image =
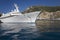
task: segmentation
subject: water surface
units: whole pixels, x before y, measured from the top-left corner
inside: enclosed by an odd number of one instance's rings
[[[1,23],[0,26],[0,40],[56,40],[60,39],[60,33],[58,32],[49,32],[42,30],[40,30],[42,29],[35,25],[37,24],[34,23]],[[44,26],[39,26],[42,27]],[[46,29],[46,28],[45,27],[45,29]],[[49,28],[49,30],[50,30],[50,29]]]

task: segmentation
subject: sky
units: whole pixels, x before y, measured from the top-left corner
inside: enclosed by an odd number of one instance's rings
[[[19,7],[19,9],[22,13],[22,11],[27,10],[25,9],[31,6],[60,6],[60,0],[0,0],[0,13],[7,13],[14,9],[15,7],[14,8],[14,3],[16,3]]]

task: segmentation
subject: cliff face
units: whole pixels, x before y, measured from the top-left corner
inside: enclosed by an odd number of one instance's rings
[[[60,11],[53,12],[49,12],[43,11],[45,12],[41,12],[41,13],[38,17],[40,18],[36,20],[36,25],[38,26],[42,25],[43,27],[44,25],[48,27],[51,25],[54,26],[55,28],[54,24],[55,26],[57,24],[56,28],[59,24],[60,26]],[[49,19],[50,20],[45,20],[45,19]],[[57,20],[52,20],[52,19],[56,19]]]
[[[41,12],[40,16],[39,14],[39,19],[50,19],[50,13],[48,12]]]
[[[60,17],[60,11],[52,12],[48,12],[45,11],[41,12],[42,13],[38,16],[39,18],[40,19],[59,19]]]
[[[56,11],[58,12],[53,12],[54,19],[55,18],[60,18],[60,11]]]

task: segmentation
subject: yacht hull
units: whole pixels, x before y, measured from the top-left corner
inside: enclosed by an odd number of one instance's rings
[[[40,12],[30,12],[32,13],[27,13],[25,14],[12,16],[2,19],[0,19],[2,22],[35,22],[36,19]]]

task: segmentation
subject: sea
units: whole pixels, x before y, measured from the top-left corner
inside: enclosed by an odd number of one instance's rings
[[[49,24],[49,27],[46,27],[46,25],[42,26],[41,24],[41,26],[37,26],[36,23],[0,23],[0,40],[60,40],[60,31],[59,33],[60,29],[60,28],[55,28],[51,25],[52,28],[51,29]],[[59,26],[58,24],[57,26]],[[56,31],[57,30],[59,31]]]

